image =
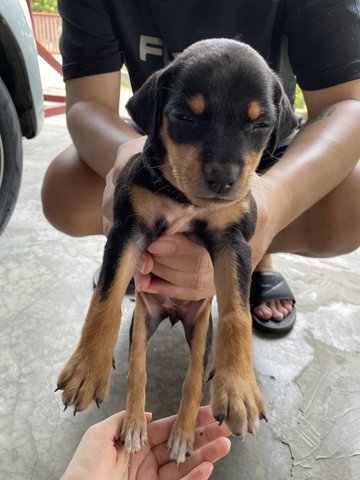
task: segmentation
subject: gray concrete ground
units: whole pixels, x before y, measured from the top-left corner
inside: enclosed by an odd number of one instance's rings
[[[23,142],[25,151],[23,180],[20,196],[14,215],[0,241],[0,478],[10,480],[30,479],[45,480],[59,479],[87,427],[123,408],[125,404],[129,322],[133,305],[131,297],[124,301],[124,319],[116,351],[117,370],[112,373],[110,395],[99,411],[96,406],[74,417],[71,411],[63,412],[59,393],[54,393],[57,376],[76,344],[92,291],[92,275],[101,260],[104,238],[70,238],[54,230],[43,217],[40,200],[40,187],[45,170],[50,161],[70,140],[62,121],[46,121],[44,129],[38,139]],[[346,256],[323,260],[312,260],[290,255],[278,255],[275,262],[288,280],[297,298],[297,324],[287,338],[271,339],[254,334],[254,361],[258,381],[267,400],[268,425],[262,422],[256,441],[251,435],[243,442],[237,438],[233,438],[231,453],[217,465],[212,478],[232,480],[287,480],[292,479],[355,480],[360,479],[360,250]],[[188,360],[188,351],[180,325],[172,328],[166,321],[151,341],[148,351],[148,374],[147,407],[156,418],[176,412]]]

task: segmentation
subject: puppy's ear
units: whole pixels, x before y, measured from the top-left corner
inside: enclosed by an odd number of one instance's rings
[[[272,154],[280,143],[287,138],[298,124],[294,111],[278,77],[274,73],[274,82],[273,99],[277,114],[277,119],[276,126],[271,135],[267,148]]]
[[[163,107],[163,98],[164,94],[163,87],[165,86],[166,78],[166,69],[163,69],[152,74],[134,94],[126,104],[126,108],[132,118],[139,127],[151,138],[156,134],[161,121],[161,115]]]

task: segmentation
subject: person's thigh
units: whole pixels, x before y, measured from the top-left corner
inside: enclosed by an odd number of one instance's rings
[[[91,170],[79,156],[75,147],[71,145],[54,159],[49,166],[44,177],[41,195],[44,213],[50,223],[59,230],[73,236],[82,236],[102,233],[102,197],[105,186],[105,180]]]
[[[360,247],[360,161],[344,181],[311,208],[305,212],[275,237],[270,247],[270,252],[288,252],[317,257],[328,257],[348,253]]]

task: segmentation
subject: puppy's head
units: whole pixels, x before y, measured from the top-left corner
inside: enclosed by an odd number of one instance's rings
[[[164,153],[149,160],[160,166],[164,175],[175,187],[184,192],[194,205],[203,206],[210,203],[220,203],[238,201],[247,193],[252,172],[256,169],[262,154],[266,148],[273,151],[280,142],[288,136],[296,125],[294,113],[278,78],[260,55],[249,46],[235,40],[223,39],[214,39],[197,42],[188,48],[167,67],[151,76],[128,102],[127,109],[134,120],[149,137],[148,143],[155,146],[155,151]]]

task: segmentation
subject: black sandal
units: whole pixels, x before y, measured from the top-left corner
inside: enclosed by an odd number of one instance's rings
[[[280,336],[286,334],[293,328],[296,318],[295,299],[284,277],[278,272],[260,272],[253,272],[252,278],[250,298],[250,302],[253,327],[261,332],[274,334]],[[254,308],[257,306],[270,300],[286,300],[290,300],[294,303],[292,311],[280,321],[276,321],[270,318],[268,320],[257,317],[254,313]]]

